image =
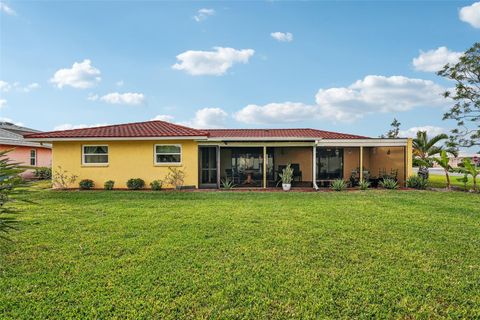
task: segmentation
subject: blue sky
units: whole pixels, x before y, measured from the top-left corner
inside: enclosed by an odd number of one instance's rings
[[[0,7],[0,117],[42,130],[142,121],[158,118],[196,127],[306,127],[376,136],[385,132],[394,117],[400,120],[405,136],[422,126],[435,134],[453,125],[440,119],[450,103],[439,95],[450,83],[434,74],[439,65],[454,61],[480,37],[480,2],[424,2],[181,2],[77,1],[59,2],[2,1]]]

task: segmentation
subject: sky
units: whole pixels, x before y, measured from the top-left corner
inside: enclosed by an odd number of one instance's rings
[[[442,115],[452,103],[440,95],[454,83],[435,74],[446,63],[455,63],[464,51],[480,39],[480,2],[464,1],[405,1],[307,2],[260,1],[244,2],[77,1],[8,1],[0,0],[0,119],[45,131],[160,119],[198,128],[313,128],[375,137],[387,131],[394,117],[401,122],[402,136],[412,136],[419,128],[434,134],[450,130],[455,123],[442,120]]]

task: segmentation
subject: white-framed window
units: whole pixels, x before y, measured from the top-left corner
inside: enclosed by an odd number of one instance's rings
[[[82,145],[82,165],[108,165],[109,160],[108,157],[108,145]]]
[[[37,164],[37,150],[35,149],[31,149],[30,152],[30,165],[32,166],[36,166]]]
[[[181,164],[181,158],[182,146],[177,144],[157,144],[154,148],[155,159],[155,164]]]

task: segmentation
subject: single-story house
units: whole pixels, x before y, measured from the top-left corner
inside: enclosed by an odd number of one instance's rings
[[[31,134],[26,137],[31,142],[51,143],[53,147],[53,169],[60,167],[81,179],[92,179],[98,188],[102,188],[105,181],[114,180],[116,188],[125,188],[129,178],[142,178],[147,184],[156,179],[163,179],[169,172],[169,167],[175,167],[185,172],[185,186],[200,188],[220,188],[222,179],[231,179],[237,187],[276,187],[280,173],[290,163],[294,170],[293,186],[314,187],[328,186],[333,179],[353,180],[370,179],[374,182],[386,175],[395,178],[403,185],[406,178],[412,174],[412,152],[411,139],[384,139],[312,129],[195,129],[162,121],[143,122]]]
[[[0,151],[11,150],[8,154],[8,158],[12,161],[20,164],[28,169],[21,175],[25,178],[33,178],[33,167],[51,167],[51,146],[52,145],[38,142],[26,141],[24,138],[25,135],[41,132],[39,131],[21,126],[8,122],[0,122]]]

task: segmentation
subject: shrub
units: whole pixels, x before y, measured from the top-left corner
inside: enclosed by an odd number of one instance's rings
[[[93,180],[89,179],[84,179],[80,181],[79,184],[80,189],[87,190],[92,189],[94,187],[94,183]]]
[[[363,180],[359,182],[359,188],[362,190],[366,190],[370,187],[371,183],[370,182],[366,180]]]
[[[410,176],[406,181],[406,183],[407,187],[417,189],[423,190],[427,188],[428,186],[428,180],[424,178],[421,176]]]
[[[335,191],[342,191],[346,189],[347,188],[347,184],[344,180],[340,179],[335,179],[337,180],[332,181],[330,188]]]
[[[185,177],[185,173],[184,171],[177,168],[168,167],[169,172],[165,178],[165,182],[173,186],[177,189],[179,189],[183,186]]]
[[[387,189],[397,189],[398,187],[398,183],[395,179],[389,178],[385,178],[379,183],[382,188]]]
[[[127,188],[131,190],[136,190],[143,189],[145,185],[145,181],[143,179],[139,178],[132,178],[127,181]]]
[[[67,189],[70,185],[73,185],[76,181],[78,177],[77,175],[71,174],[66,170],[63,170],[61,166],[58,166],[56,170],[53,172],[52,177],[53,186],[57,188],[63,189]]]
[[[152,190],[156,191],[161,190],[163,185],[163,181],[161,180],[155,180],[150,183],[150,185]]]
[[[109,180],[105,182],[104,185],[104,189],[107,190],[112,190],[114,187],[114,182],[113,180]]]
[[[221,181],[222,188],[225,189],[231,189],[235,187],[234,182],[233,184],[233,180],[232,180],[227,177],[226,179],[225,177],[225,179]]]
[[[51,179],[52,177],[52,169],[47,167],[41,167],[35,169],[34,174],[35,177],[40,180],[44,180]]]

